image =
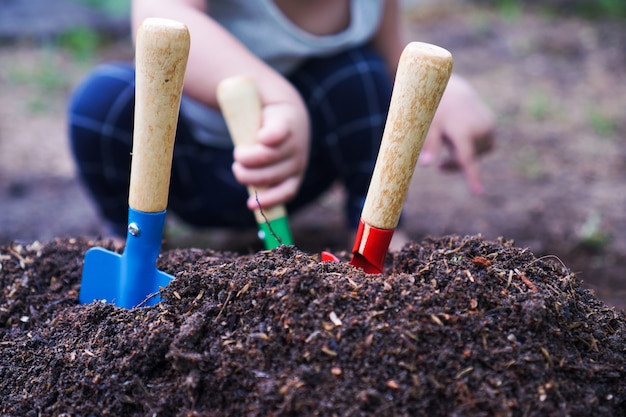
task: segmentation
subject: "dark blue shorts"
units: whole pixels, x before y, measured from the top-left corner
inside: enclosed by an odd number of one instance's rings
[[[382,136],[392,89],[392,81],[381,57],[370,48],[365,46],[330,57],[312,59],[303,64],[288,77],[303,97],[311,119],[312,136],[310,159],[303,183],[295,199],[286,204],[291,213],[312,202],[338,180],[346,189],[345,215],[348,226],[356,229]],[[96,203],[102,216],[118,230],[125,234],[128,212],[128,193],[133,122],[135,73],[132,66],[120,62],[97,67],[76,89],[70,101],[69,130],[72,149],[80,177]],[[246,207],[247,190],[236,181],[231,169],[233,158],[232,150],[204,144],[197,140],[185,118],[181,117],[178,124],[174,150],[168,210],[190,224],[205,227],[249,227],[254,225],[254,217]]]

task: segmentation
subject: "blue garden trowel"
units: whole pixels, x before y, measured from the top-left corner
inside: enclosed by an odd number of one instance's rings
[[[129,194],[129,215],[126,245],[122,255],[98,247],[88,250],[85,256],[79,300],[82,304],[101,299],[127,309],[141,304],[152,305],[159,301],[158,291],[174,278],[156,268],[156,260],[161,248],[161,243],[167,205],[173,150],[183,83],[190,43],[189,33],[185,25],[175,21],[150,17],[143,22],[137,34],[136,45],[136,90],[132,158]]]

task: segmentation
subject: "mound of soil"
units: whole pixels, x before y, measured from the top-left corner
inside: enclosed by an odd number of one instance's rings
[[[579,416],[626,415],[626,324],[624,313],[609,307],[581,286],[577,277],[554,257],[540,258],[506,240],[486,241],[479,236],[449,237],[408,244],[402,251],[389,255],[384,275],[368,275],[345,263],[321,263],[319,259],[290,246],[246,256],[195,249],[166,251],[159,259],[158,267],[176,276],[156,306],[127,310],[98,302],[80,306],[77,301],[84,251],[95,244],[112,248],[111,244],[77,239],[54,240],[45,244],[7,245],[0,249],[2,295],[0,299],[0,411],[3,416],[96,415],[138,416],[157,415],[266,416],[270,415],[375,416],[443,415],[474,416],[560,415]]]

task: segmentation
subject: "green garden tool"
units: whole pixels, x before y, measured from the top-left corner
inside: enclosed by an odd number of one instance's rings
[[[250,78],[243,76],[234,76],[224,80],[218,85],[217,96],[219,104],[235,146],[247,146],[253,144],[258,130],[261,125],[261,112],[262,106],[256,86]],[[264,243],[266,249],[274,249],[282,244],[289,245],[293,244],[293,239],[290,230],[285,206],[281,204],[270,207],[259,207],[254,210],[255,218],[259,228],[259,236]],[[249,194],[255,196],[257,190],[253,187],[248,187]]]

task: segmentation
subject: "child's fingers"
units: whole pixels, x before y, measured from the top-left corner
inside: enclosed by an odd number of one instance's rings
[[[235,161],[247,168],[258,168],[274,164],[289,157],[289,150],[285,147],[278,146],[272,147],[257,143],[257,144],[245,146],[237,146],[234,151],[234,157]]]
[[[481,178],[479,166],[478,161],[474,158],[469,159],[469,160],[461,162],[461,169],[462,167],[469,188],[472,193],[479,195],[484,193],[484,187]]]
[[[432,124],[427,134],[426,138],[419,156],[418,163],[423,166],[428,166],[432,164],[437,158],[443,146],[442,139],[442,133],[438,127],[434,124]]]
[[[290,130],[288,120],[283,113],[274,107],[266,107],[263,116],[263,121],[257,135],[257,142],[271,147],[280,145],[291,133]]]
[[[457,165],[463,172],[471,192],[475,194],[482,194],[484,190],[482,184],[479,164],[475,154],[473,141],[466,137],[460,132],[456,132],[445,138],[451,148],[452,160],[456,161]]]
[[[250,195],[247,202],[248,208],[253,210],[259,207],[271,207],[280,204],[286,203],[295,197],[296,195],[301,181],[299,177],[289,177],[284,181],[274,186],[267,188],[258,190]]]
[[[246,185],[262,188],[272,187],[282,182],[287,178],[294,176],[299,176],[301,171],[296,160],[289,158],[278,161],[274,164],[257,167],[252,167],[246,166],[236,161],[232,167],[234,175],[239,182]]]

